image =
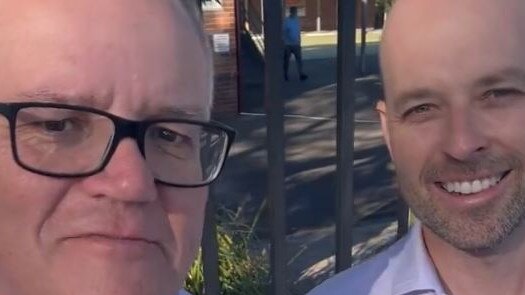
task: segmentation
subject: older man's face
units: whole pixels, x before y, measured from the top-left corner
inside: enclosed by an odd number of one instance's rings
[[[436,1],[400,0],[391,15],[382,50],[382,64],[384,72],[386,97],[386,113],[383,117],[383,127],[397,171],[401,189],[416,214],[430,230],[455,247],[467,250],[494,248],[507,238],[521,223],[525,215],[525,40],[522,33],[525,8],[522,1],[516,0],[491,1],[487,0]]]
[[[134,141],[130,139],[123,139],[105,170],[93,176],[70,179],[53,178],[35,174],[21,168],[13,161],[6,120],[0,117],[0,294],[21,295],[119,294],[124,295],[142,294],[161,295],[174,294],[179,289],[199,244],[207,188],[183,189],[156,185]],[[209,62],[192,25],[182,6],[170,4],[169,0],[10,0],[0,2],[0,102],[43,101],[59,101],[63,103],[90,106],[133,120],[155,117],[165,109],[179,109],[206,114],[210,103]],[[156,243],[105,238],[101,235],[120,237],[141,237]]]

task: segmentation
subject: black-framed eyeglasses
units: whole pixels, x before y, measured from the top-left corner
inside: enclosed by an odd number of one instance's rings
[[[138,121],[128,120],[106,112],[87,107],[54,103],[34,102],[0,103],[0,114],[8,119],[12,153],[16,163],[25,169],[38,174],[55,177],[83,177],[93,175],[103,170],[110,160],[121,140],[132,137],[136,142],[157,183],[180,187],[195,187],[207,185],[218,177],[235,136],[235,131],[226,125],[212,121],[208,122],[186,119],[165,119]]]

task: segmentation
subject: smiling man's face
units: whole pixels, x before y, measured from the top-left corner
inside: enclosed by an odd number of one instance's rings
[[[455,247],[471,251],[496,247],[519,227],[525,215],[525,93],[525,39],[522,33],[525,17],[523,1],[513,0],[493,1],[487,0],[441,1],[419,0],[400,0],[390,17],[382,47],[382,61],[386,98],[379,106],[384,112],[382,116],[383,128],[396,169],[401,190],[414,212],[430,230]]]
[[[13,161],[7,121],[0,116],[0,294],[21,295],[108,295],[173,295],[179,289],[200,242],[207,188],[182,189],[155,184],[152,174],[147,167],[135,142],[130,139],[123,140],[104,171],[89,177],[62,179],[38,175],[22,169]],[[162,0],[10,0],[0,2],[0,102],[42,101],[59,100],[63,103],[94,107],[128,119],[137,120],[154,117],[168,109],[200,114],[199,119],[207,119],[211,102],[211,80],[210,59],[187,12],[178,1]]]

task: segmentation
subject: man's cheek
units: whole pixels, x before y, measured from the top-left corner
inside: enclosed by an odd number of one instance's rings
[[[172,229],[175,239],[171,249],[174,261],[172,262],[174,267],[178,273],[185,274],[188,270],[195,257],[200,245],[202,230],[202,226],[204,218],[203,216],[174,216],[169,218],[172,225]]]
[[[175,263],[180,267],[187,268],[193,259],[195,253],[200,245],[201,234],[204,221],[205,209],[207,198],[207,189],[190,189],[194,194],[190,195],[173,197],[169,203],[168,208],[164,208],[168,211],[168,217],[174,241],[174,251]]]

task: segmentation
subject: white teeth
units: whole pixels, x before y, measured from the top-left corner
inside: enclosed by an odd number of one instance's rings
[[[452,191],[449,192],[460,192],[461,190],[461,184],[459,182],[455,182],[454,185],[454,190]]]
[[[469,182],[462,182],[461,185],[461,189],[460,193],[465,194],[471,194],[472,192],[472,184]]]
[[[464,195],[466,195],[478,193],[488,189],[496,185],[500,182],[504,175],[500,175],[502,176],[475,180],[471,182],[463,181],[465,182],[449,182],[442,184],[443,189],[450,193],[454,193]]]
[[[481,191],[482,191],[481,182],[480,180],[477,180],[472,183],[472,193],[477,193]]]
[[[487,179],[484,179],[481,184],[482,190],[485,190],[489,188],[490,186],[491,188],[491,181]]]

